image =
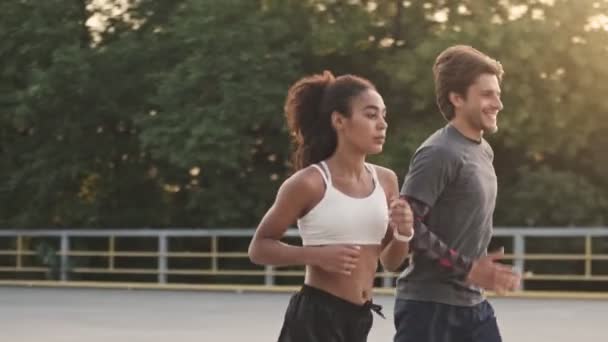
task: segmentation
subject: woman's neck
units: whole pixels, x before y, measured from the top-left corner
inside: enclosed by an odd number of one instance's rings
[[[341,178],[353,178],[360,181],[367,173],[365,166],[365,155],[346,153],[340,153],[340,151],[336,151],[327,161],[328,164],[332,171],[332,174]]]

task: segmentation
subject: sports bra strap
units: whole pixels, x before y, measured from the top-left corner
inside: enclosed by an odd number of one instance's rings
[[[329,182],[325,172],[320,166],[316,164],[312,164],[311,166],[315,168],[320,174],[322,178],[326,185],[330,184],[327,182]]]
[[[325,161],[321,161],[320,163],[325,173],[326,178],[325,179],[327,184],[330,185],[332,184],[331,179],[331,175],[328,167]]]
[[[376,169],[374,166],[367,163],[365,163],[365,166],[371,174],[375,184],[378,185],[380,184],[378,179],[378,175],[377,174]]]

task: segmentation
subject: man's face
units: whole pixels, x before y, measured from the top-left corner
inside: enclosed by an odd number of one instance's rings
[[[498,130],[497,121],[498,112],[504,107],[500,99],[501,93],[499,82],[495,74],[481,74],[471,86],[467,90],[466,97],[460,101],[457,111],[470,126],[473,130],[479,130],[485,133],[494,133]]]

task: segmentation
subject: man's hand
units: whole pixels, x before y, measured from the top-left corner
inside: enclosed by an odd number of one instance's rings
[[[499,251],[490,253],[474,261],[471,269],[467,277],[467,281],[472,284],[488,290],[492,290],[499,294],[503,294],[506,292],[515,290],[519,287],[521,280],[521,275],[511,267],[497,262],[495,262],[505,256],[502,247]]]

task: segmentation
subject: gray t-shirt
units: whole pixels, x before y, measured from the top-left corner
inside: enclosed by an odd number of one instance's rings
[[[493,163],[493,152],[487,141],[476,142],[464,136],[449,123],[429,137],[418,149],[412,159],[401,193],[425,203],[432,209],[423,221],[443,242],[463,255],[475,259],[485,255],[492,235],[493,219],[497,190],[497,181]],[[410,265],[400,276],[397,283],[397,298],[424,301],[429,301],[461,306],[472,306],[484,301],[483,291],[479,288],[466,284],[461,277],[449,273],[435,261],[413,251],[410,260]]]

